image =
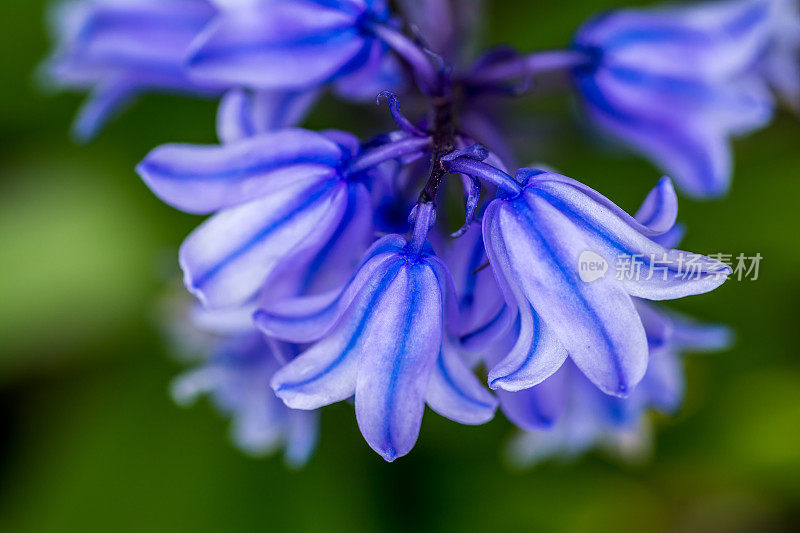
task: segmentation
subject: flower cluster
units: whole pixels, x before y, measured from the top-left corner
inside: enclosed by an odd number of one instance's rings
[[[472,60],[469,51],[477,21],[451,0],[399,0],[394,13],[385,0],[78,0],[59,12],[59,44],[46,69],[59,84],[93,89],[75,127],[81,138],[92,136],[127,98],[144,91],[169,90],[220,98],[217,145],[170,144],[153,149],[136,169],[158,198],[184,212],[211,216],[185,240],[178,255],[187,290],[197,299],[190,316],[207,334],[207,360],[175,383],[175,397],[182,402],[206,391],[234,421],[234,440],[248,452],[266,452],[283,443],[290,464],[303,463],[314,448],[317,410],[333,403],[352,399],[357,423],[368,445],[389,462],[408,453],[417,441],[425,408],[465,425],[490,421],[498,408],[525,432],[514,449],[525,462],[549,455],[573,455],[599,443],[617,441],[644,427],[648,409],[675,410],[683,389],[680,353],[723,348],[731,335],[723,326],[704,326],[650,303],[709,292],[722,285],[732,269],[715,259],[675,249],[682,232],[672,180],[661,178],[634,217],[582,182],[548,170],[519,167],[498,119],[500,100],[534,94],[545,78],[574,93],[599,132],[632,147],[664,170],[686,194],[703,198],[724,194],[731,176],[730,138],[765,126],[773,114],[776,97],[799,103],[796,56],[800,33],[796,8],[791,0],[732,0],[661,9],[612,11],[581,26],[569,48],[525,54],[502,48]],[[384,134],[364,139],[343,130],[313,131],[297,127],[325,91],[349,100],[387,102],[392,125]],[[620,255],[642,258],[640,276],[582,278],[579,268],[586,254],[612,265]],[[401,112],[398,95],[430,110],[414,121]],[[456,176],[464,194],[448,194],[444,182]],[[453,205],[466,219],[454,226],[445,214]],[[687,255],[693,259],[692,277],[679,268]]]

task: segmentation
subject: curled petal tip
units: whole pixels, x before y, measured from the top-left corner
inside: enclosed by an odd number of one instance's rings
[[[503,390],[511,392],[516,392],[522,389],[509,384],[507,380],[507,376],[497,376],[490,372],[488,377],[487,382],[488,387],[492,390]]]
[[[649,230],[656,234],[664,234],[674,227],[676,221],[678,210],[678,202],[676,193],[670,178],[665,176],[661,178],[653,189],[649,192],[634,218]]]
[[[390,91],[386,90],[379,93],[376,98],[376,103],[380,106],[380,100],[384,98],[387,100],[392,118],[400,129],[406,133],[414,136],[421,137],[427,136],[426,132],[416,126],[400,112],[399,101],[396,95]]]
[[[451,237],[456,238],[460,237],[466,233],[474,220],[475,212],[480,198],[481,188],[481,182],[476,178],[471,176],[463,175],[463,180],[465,191],[465,210],[466,214],[465,221],[461,228],[455,232],[451,234]]]

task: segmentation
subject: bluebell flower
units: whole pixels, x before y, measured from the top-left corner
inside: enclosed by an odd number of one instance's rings
[[[184,74],[183,64],[191,43],[211,20],[216,10],[205,0],[78,0],[60,5],[53,15],[57,39],[56,50],[45,66],[45,72],[49,79],[60,87],[92,90],[73,127],[74,136],[83,141],[92,138],[123,105],[139,94],[152,91],[178,92],[204,96],[220,95],[224,86],[213,82],[191,80]]]
[[[354,397],[356,417],[361,431],[369,445],[389,462],[409,452],[417,440],[425,404],[444,416],[466,424],[480,424],[492,418],[497,402],[471,372],[446,338],[448,325],[455,323],[452,282],[447,268],[426,242],[426,235],[433,220],[432,204],[420,204],[415,210],[415,232],[409,241],[396,234],[383,237],[371,247],[354,277],[343,291],[314,298],[303,298],[260,310],[255,316],[256,323],[266,334],[280,339],[313,344],[274,376],[272,385],[277,395],[293,408],[312,409]]]
[[[222,96],[217,116],[218,145],[169,144],[155,149],[136,168],[147,185],[161,200],[187,213],[211,216],[183,242],[178,256],[187,289],[201,301],[192,318],[200,328],[212,331],[202,366],[175,383],[176,398],[184,401],[206,392],[233,419],[236,443],[256,454],[285,444],[290,462],[306,461],[316,439],[316,408],[352,398],[359,427],[369,446],[389,462],[409,452],[417,441],[426,404],[441,415],[467,425],[490,421],[498,404],[514,423],[529,431],[551,428],[550,443],[577,450],[640,426],[648,409],[673,410],[680,402],[683,386],[680,352],[721,343],[721,330],[694,324],[645,301],[672,299],[713,290],[725,281],[731,268],[706,257],[678,250],[677,199],[670,179],[660,180],[634,218],[594,190],[553,172],[523,168],[510,175],[514,157],[497,125],[494,95],[520,92],[533,74],[549,72],[572,76],[590,116],[609,133],[634,146],[670,172],[687,191],[698,196],[723,193],[729,176],[729,138],[764,125],[774,108],[769,86],[788,95],[794,88],[781,65],[794,56],[796,30],[784,0],[739,0],[652,11],[619,11],[591,21],[578,31],[573,48],[524,56],[502,50],[489,53],[467,68],[465,58],[476,20],[455,0],[400,0],[391,4],[411,19],[394,18],[385,0],[88,0],[64,11],[61,46],[51,70],[62,83],[96,90],[77,127],[84,136],[94,132],[125,99],[144,90],[176,90]],[[385,97],[397,130],[363,141],[339,129],[316,132],[294,128],[328,87],[345,98]],[[444,247],[445,224],[434,228],[437,201],[444,205],[447,174],[462,179],[465,221]],[[391,88],[413,79],[429,107],[427,120],[406,119]],[[490,391],[470,369],[485,363]]]
[[[647,334],[650,352],[650,362],[643,380],[629,398],[623,399],[603,394],[571,363],[566,364],[554,376],[529,390],[513,393],[506,392],[499,396],[505,414],[517,425],[526,431],[516,437],[511,448],[512,458],[519,464],[531,464],[552,457],[573,458],[598,445],[608,445],[624,452],[633,445],[634,449],[626,451],[636,452],[647,446],[649,437],[647,413],[651,409],[667,414],[673,414],[682,403],[685,381],[683,370],[682,353],[716,351],[727,348],[731,341],[731,332],[727,327],[716,324],[704,324],[639,300],[637,306]]]
[[[647,339],[648,367],[642,380],[626,399],[602,393],[569,359],[552,375],[534,387],[514,392],[498,388],[495,392],[506,417],[521,429],[531,433],[517,438],[514,450],[520,461],[528,462],[551,455],[573,456],[594,445],[612,440],[618,444],[642,443],[646,427],[645,412],[652,407],[664,413],[672,413],[680,406],[685,382],[680,356],[683,352],[720,350],[729,345],[732,335],[726,326],[699,323],[636,297],[633,302]],[[520,315],[504,302],[497,282],[485,267],[487,259],[478,225],[474,225],[464,236],[456,241],[447,257],[449,263],[455,265],[452,270],[459,299],[463,328],[459,348],[476,360],[484,360],[489,368],[497,367],[514,347],[520,336]],[[647,197],[634,218],[662,232],[651,239],[670,250],[678,245],[683,235],[683,226],[674,223],[675,195],[668,181],[663,179]]]
[[[639,222],[597,192],[576,181],[557,174],[529,169],[518,170],[516,178],[469,156],[458,156],[448,163],[450,171],[465,173],[499,185],[498,197],[487,206],[482,223],[487,257],[506,302],[516,316],[518,331],[515,343],[505,358],[490,369],[490,386],[513,391],[528,388],[543,381],[559,369],[568,356],[604,393],[627,397],[644,375],[647,365],[647,339],[631,297],[659,300],[679,298],[712,290],[723,283],[730,271],[728,266],[706,257],[661,247],[652,238],[669,230],[674,223],[678,205],[669,179],[662,180],[642,208],[649,213],[645,225]],[[639,275],[628,279],[611,272],[594,280],[582,281],[579,271],[581,256],[591,253],[610,269],[617,265],[620,256],[638,259]],[[505,312],[497,315],[507,325],[509,314]],[[691,276],[681,265],[692,262]]]
[[[316,283],[319,291],[329,290],[345,280],[373,238],[371,197],[363,181],[370,170],[388,160],[404,157],[418,157],[428,149],[429,138],[401,136],[393,141],[362,151],[358,140],[348,133],[336,131],[318,133],[297,129],[285,129],[218,146],[166,145],[152,151],[136,169],[148,185],[165,203],[190,213],[216,213],[187,238],[179,252],[187,288],[208,307],[219,308],[241,305],[261,296],[274,299],[279,295],[297,294],[298,289]]]
[[[402,70],[386,44],[375,36],[374,26],[391,24],[390,13],[384,0],[258,0],[251,2],[219,2],[221,9],[211,25],[195,43],[187,64],[188,71],[197,79],[222,83],[229,86],[278,91],[310,90],[335,81],[339,93],[356,98],[373,98],[380,90],[394,88],[403,81]]]
[[[257,456],[269,455],[283,447],[286,464],[295,467],[303,466],[313,453],[318,437],[318,411],[289,410],[274,394],[268,384],[281,364],[296,355],[296,346],[274,341],[267,341],[254,327],[251,319],[252,309],[246,307],[222,312],[211,312],[195,308],[191,317],[193,327],[203,334],[203,347],[205,359],[197,368],[187,371],[173,382],[172,393],[178,403],[185,405],[193,401],[201,394],[208,394],[218,409],[232,419],[232,439],[235,445],[246,453]]]
[[[731,172],[730,138],[764,126],[772,118],[773,100],[758,64],[773,38],[773,0],[731,0],[651,10],[623,10],[602,15],[585,24],[575,35],[574,47],[588,56],[586,63],[574,69],[575,79],[589,115],[604,131],[620,139],[652,160],[687,193],[698,197],[719,196],[728,190]]]

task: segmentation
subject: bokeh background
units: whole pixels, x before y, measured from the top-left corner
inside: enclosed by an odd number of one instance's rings
[[[0,438],[0,532],[269,530],[276,531],[526,531],[796,531],[800,522],[800,321],[800,120],[781,112],[772,127],[736,143],[736,172],[732,195],[722,202],[700,203],[682,199],[680,219],[689,225],[686,250],[763,255],[758,281],[730,282],[714,293],[677,302],[672,307],[735,327],[739,342],[726,353],[688,357],[688,398],[678,417],[654,417],[657,432],[652,459],[632,465],[595,453],[572,463],[551,462],[523,472],[509,467],[501,453],[513,429],[501,416],[483,428],[461,426],[429,413],[414,451],[394,464],[386,464],[363,442],[347,403],[324,410],[319,450],[305,470],[287,471],[279,457],[252,460],[229,445],[227,424],[205,401],[187,410],[174,405],[167,394],[170,382],[182,367],[163,336],[164,296],[177,280],[176,249],[199,219],[173,211],[151,195],[132,170],[150,148],[167,141],[214,142],[214,103],[167,96],[148,96],[113,123],[96,142],[80,147],[69,141],[68,127],[82,96],[48,94],[35,84],[34,71],[48,49],[43,0],[3,0],[0,19]],[[572,119],[570,98],[553,96],[519,103],[511,121],[523,132],[513,138],[525,161],[545,161],[567,175],[586,181],[632,211],[660,174],[647,163],[594,140]],[[487,3],[485,43],[510,43],[524,50],[564,45],[581,20],[619,0],[572,0],[568,2],[526,2],[499,0]],[[311,127],[344,126],[362,133],[375,132],[385,109],[353,114],[351,107],[325,102],[310,119]]]

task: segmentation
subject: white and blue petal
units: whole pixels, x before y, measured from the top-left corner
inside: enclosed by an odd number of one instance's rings
[[[189,58],[187,67],[191,75],[198,79],[209,80],[259,89],[306,89],[326,83],[339,74],[368,59],[370,44],[360,33],[357,22],[360,13],[307,0],[275,2],[222,12],[198,40]]]
[[[396,268],[396,254],[405,246],[405,241],[399,236],[388,236],[373,245],[366,253],[362,262],[344,289],[335,289],[322,294],[283,300],[272,306],[264,306],[255,313],[254,320],[257,327],[267,335],[284,340],[303,343],[316,341],[326,335],[339,321],[345,312],[364,291],[371,292],[381,286],[383,277]]]
[[[433,271],[425,262],[403,265],[373,310],[363,332],[355,395],[355,409],[359,427],[369,445],[389,462],[410,452],[418,437],[429,383],[441,347],[443,331],[443,292]]]
[[[388,235],[377,242],[366,255],[354,278],[337,297],[306,306],[309,300],[277,305],[275,310],[263,310],[255,315],[258,325],[270,333],[299,335],[306,339],[319,338],[317,342],[275,374],[271,384],[277,395],[291,408],[312,409],[354,396],[356,415],[361,431],[370,446],[389,462],[409,452],[417,439],[426,401],[436,412],[463,423],[480,424],[492,418],[497,402],[480,383],[445,336],[445,321],[454,319],[453,283],[444,264],[431,254],[431,247],[417,238],[418,232],[427,230],[431,218],[429,205],[411,242],[397,235]]]
[[[492,419],[498,402],[479,380],[465,363],[457,349],[445,338],[432,373],[426,394],[426,403],[437,413],[450,419],[465,424],[482,424]]]
[[[723,283],[730,272],[730,267],[718,261],[696,254],[662,247],[652,239],[653,229],[639,223],[630,216],[622,214],[618,208],[595,192],[576,182],[551,174],[544,174],[532,178],[527,182],[528,189],[567,216],[584,235],[585,249],[601,255],[617,270],[621,260],[630,260],[639,269],[637,275],[625,276],[615,275],[628,293],[634,296],[655,300],[672,299],[711,291]],[[668,224],[661,223],[661,233],[669,229]]]
[[[551,376],[561,367],[569,355],[552,328],[548,326],[526,301],[519,308],[520,327],[516,334],[516,342],[509,352],[501,359],[492,361],[493,365],[488,376],[489,386],[493,389],[502,389],[508,391],[517,391],[530,388],[537,385]]]
[[[484,237],[494,271],[499,278],[504,278],[515,294],[517,301],[524,299],[531,303],[536,313],[555,335],[577,365],[596,385],[609,394],[627,396],[643,376],[647,363],[647,346],[643,328],[629,296],[619,284],[607,279],[599,279],[587,284],[579,278],[577,268],[579,255],[589,248],[585,234],[564,214],[534,191],[526,189],[516,198],[509,201],[499,199],[490,204],[484,216]]]
[[[648,194],[634,217],[636,221],[650,229],[663,234],[667,232],[674,227],[677,217],[678,208],[677,197],[674,188],[670,179],[664,176],[658,183]]]
[[[336,168],[340,165],[344,157],[340,147],[321,134],[301,129],[285,129],[219,146],[206,146],[171,144],[156,148],[138,165],[137,170],[151,190],[165,202],[179,209],[192,213],[208,213],[256,199],[287,186],[293,186],[302,181],[324,182],[337,174]]]
[[[197,228],[182,244],[179,257],[187,288],[208,307],[219,308],[244,304],[264,289],[268,278],[275,269],[310,251],[321,249],[335,231],[347,208],[349,197],[347,183],[336,178],[325,181],[311,180],[302,181],[242,205],[221,211]]]
[[[314,330],[308,326],[313,323],[322,323],[316,337],[321,339],[278,372],[271,383],[276,393],[290,408],[311,409],[346,399],[355,393],[357,368],[364,341],[364,332],[373,316],[374,310],[403,266],[396,255],[388,258],[378,253],[365,263],[352,283],[346,288],[342,297],[322,308],[319,316],[310,313],[300,314],[306,309],[286,310],[297,318],[296,330],[311,339]],[[271,325],[281,324],[271,317],[257,316],[258,325],[263,329]],[[292,316],[281,317],[290,329]],[[380,340],[387,342],[386,338]]]

